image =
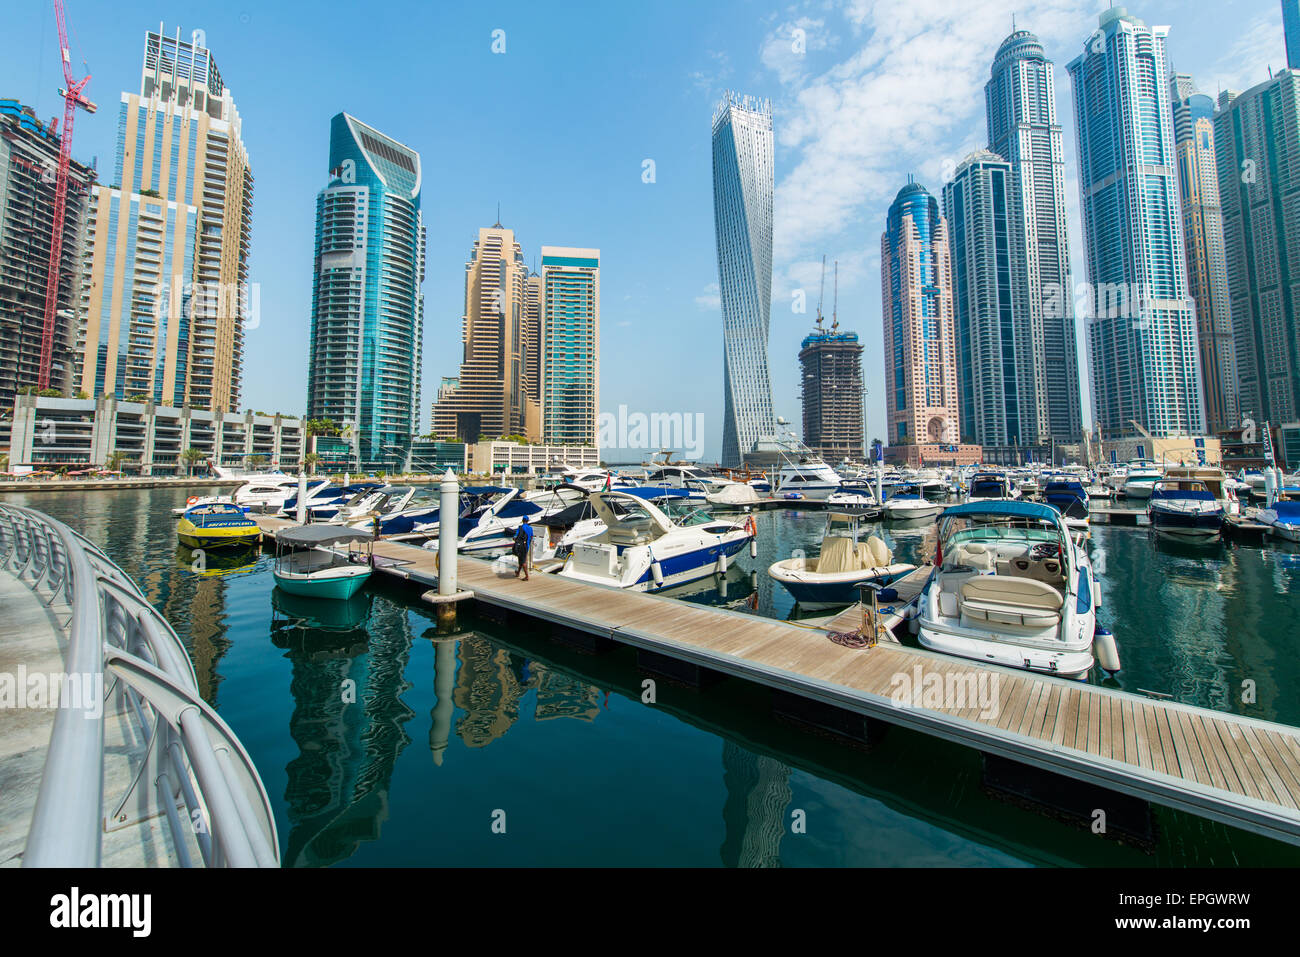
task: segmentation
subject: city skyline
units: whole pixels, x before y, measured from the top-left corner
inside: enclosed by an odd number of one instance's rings
[[[636,55],[639,74],[667,77],[671,91],[665,103],[639,97],[635,131],[621,118],[581,139],[592,156],[581,164],[548,148],[531,151],[527,162],[491,160],[468,182],[502,181],[501,170],[523,171],[526,182],[552,181],[551,193],[573,203],[518,194],[522,185],[463,187],[464,166],[451,175],[446,165],[429,180],[443,182],[442,203],[452,206],[431,240],[423,377],[430,385],[455,372],[447,336],[458,310],[459,277],[467,235],[488,218],[498,199],[520,233],[599,246],[616,271],[606,276],[602,400],[606,409],[625,403],[636,409],[704,410],[708,421],[705,457],[717,458],[721,451],[721,403],[717,385],[716,354],[681,357],[681,335],[694,336],[700,321],[719,315],[708,288],[715,283],[707,201],[700,216],[700,201],[709,185],[707,156],[689,142],[700,128],[700,113],[737,77],[756,92],[773,94],[778,133],[788,118],[790,134],[778,137],[772,332],[769,350],[776,414],[797,420],[797,344],[807,328],[808,315],[791,312],[792,292],[815,293],[816,275],[808,275],[824,249],[841,262],[840,310],[844,323],[858,329],[867,343],[879,341],[878,288],[869,237],[888,203],[878,200],[882,187],[854,188],[864,174],[890,180],[895,190],[901,177],[870,156],[845,183],[849,206],[839,211],[806,191],[807,178],[817,164],[846,156],[843,146],[826,151],[829,113],[819,113],[820,91],[852,92],[835,71],[852,64],[863,89],[896,67],[896,53],[881,53],[885,41],[900,40],[909,51],[962,34],[959,45],[946,47],[944,77],[961,74],[938,101],[945,110],[927,118],[932,131],[890,141],[898,155],[888,162],[896,168],[916,167],[919,180],[938,190],[943,166],[981,144],[983,130],[960,130],[985,110],[980,94],[992,55],[1010,27],[1010,14],[1003,5],[987,4],[988,27],[963,14],[966,32],[957,31],[957,18],[941,11],[930,24],[889,25],[890,3],[870,12],[857,6],[824,13],[811,7],[741,28],[724,12],[704,20],[698,43],[683,44],[653,30],[647,41],[654,53]],[[410,108],[409,95],[377,93],[378,83],[359,90],[327,78],[328,97],[313,88],[308,109],[273,117],[265,111],[270,91],[248,91],[249,79],[238,84],[246,137],[258,136],[248,147],[259,174],[251,278],[262,285],[262,324],[249,332],[249,361],[259,364],[260,374],[249,373],[244,406],[295,411],[305,390],[306,357],[295,370],[282,360],[292,348],[305,353],[309,264],[293,267],[304,260],[301,233],[311,230],[310,197],[316,185],[283,175],[295,150],[274,150],[272,141],[303,142],[303,153],[321,134],[298,131],[309,116],[316,129],[341,106],[361,111],[381,127]],[[1194,72],[1207,91],[1230,72],[1229,53],[1242,62],[1233,84],[1242,89],[1283,62],[1280,13],[1275,3],[1237,4],[1223,31],[1210,34],[1188,6],[1154,2],[1132,8],[1147,21],[1173,23],[1172,43],[1185,35],[1186,45],[1175,49],[1174,66]],[[509,37],[505,59],[490,59],[494,21],[460,16],[434,37],[452,53],[456,69],[491,70],[485,91],[499,90],[523,77],[540,77],[539,24],[521,11],[509,11],[500,20]],[[257,85],[276,87],[274,100],[282,100],[285,65],[265,52],[276,30],[287,29],[286,15],[258,13],[247,21],[232,13],[202,23],[228,74],[248,69],[243,64],[258,58]],[[1018,10],[1019,25],[1036,31],[1058,65],[1076,50],[1090,29],[1098,4],[1031,3]],[[3,74],[4,94],[35,102],[40,116],[53,114],[53,55],[41,66],[35,49],[29,57],[23,51]],[[128,30],[103,22],[92,8],[71,8],[82,37],[125,32],[136,37],[125,44],[138,57],[138,34],[152,19],[140,10]],[[92,48],[80,49],[95,76],[90,93],[103,103],[106,89],[129,88],[103,59],[107,45],[97,40]],[[869,435],[883,433],[882,371],[869,350],[863,361],[867,378]],[[655,364],[678,363],[685,373],[668,401],[647,377],[628,374],[645,366],[647,351]],[[109,150],[94,145],[94,129],[105,122],[102,115],[79,122],[75,159],[109,155]],[[335,31],[310,22],[292,27],[304,30],[303,45],[336,46]],[[888,139],[890,118],[904,106],[901,100],[866,124],[875,138]],[[806,30],[806,55],[796,62],[788,54],[792,29]],[[43,4],[26,13],[33,37],[40,38],[42,20],[52,20]],[[404,138],[418,148],[429,143],[427,122],[421,119]],[[462,135],[486,140],[496,129],[486,122],[462,128]],[[585,199],[577,181],[593,177],[601,200]],[[617,17],[601,19],[599,27],[619,37],[625,25]],[[1066,206],[1078,203],[1072,172],[1067,169]],[[641,237],[658,233],[673,237],[672,250]],[[169,20],[189,30],[191,13],[168,13]],[[1072,167],[1071,121],[1065,118],[1066,155]],[[655,160],[654,181],[645,182],[645,158]],[[635,331],[649,324],[660,333],[648,341]],[[1081,219],[1071,211],[1070,230],[1076,235]],[[627,101],[627,86],[606,95]],[[1261,30],[1272,46],[1259,55]],[[565,164],[575,168],[561,178],[552,174]],[[1069,84],[1057,66],[1058,91]],[[294,274],[301,278],[286,283],[277,273]],[[641,234],[629,241],[628,222]],[[289,243],[278,237],[294,234],[301,238]],[[710,269],[698,267],[701,250]],[[456,116],[463,116],[466,108],[452,104]],[[131,20],[130,7],[115,19]],[[49,46],[52,22],[43,31]],[[620,214],[609,216],[610,201]],[[910,98],[932,94],[908,91]],[[42,95],[24,96],[29,87]],[[384,64],[379,74],[397,68]],[[447,256],[448,245],[461,250]],[[1075,282],[1084,275],[1076,265]]]

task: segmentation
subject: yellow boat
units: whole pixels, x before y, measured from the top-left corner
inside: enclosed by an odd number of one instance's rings
[[[260,542],[261,533],[258,525],[240,507],[227,503],[208,503],[195,505],[186,510],[177,525],[177,534],[181,543],[191,548],[208,549],[254,545]]]

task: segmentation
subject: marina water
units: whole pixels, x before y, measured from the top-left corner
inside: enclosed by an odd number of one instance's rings
[[[1168,809],[1156,808],[1158,842],[1152,854],[992,797],[982,787],[979,754],[895,727],[870,754],[794,727],[768,715],[766,690],[733,680],[699,692],[657,680],[652,704],[631,648],[597,656],[575,652],[539,634],[463,615],[459,636],[438,639],[432,610],[411,590],[377,579],[348,603],[303,603],[275,590],[267,556],[209,557],[205,565],[176,543],[173,508],[198,490],[168,489],[13,494],[6,499],[46,511],[86,535],[124,568],[175,627],[194,659],[200,689],[247,746],[273,801],[286,866],[380,865],[911,866],[942,865],[1297,865],[1300,850]],[[1219,710],[1300,726],[1300,547],[1288,544],[1181,546],[1155,540],[1146,529],[1094,526],[1089,547],[1104,591],[1100,619],[1118,638],[1125,668],[1109,683]],[[785,619],[793,602],[765,573],[768,564],[801,548],[815,555],[826,517],[815,510],[759,513],[759,559],[737,558],[721,590],[712,581],[682,598]],[[899,560],[920,561],[926,528],[883,529]]]

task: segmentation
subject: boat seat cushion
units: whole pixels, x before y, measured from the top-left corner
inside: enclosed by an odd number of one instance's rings
[[[822,542],[820,555],[816,563],[816,573],[834,573],[857,570],[861,567],[856,544],[849,536],[825,536]]]
[[[995,554],[979,542],[972,542],[967,544],[959,545],[953,556],[953,564],[973,568],[982,572],[990,572],[994,571]]]
[[[1030,627],[1050,627],[1059,623],[1064,600],[1060,591],[1048,584],[1034,579],[996,575],[974,578],[961,587],[961,612],[971,620]]]

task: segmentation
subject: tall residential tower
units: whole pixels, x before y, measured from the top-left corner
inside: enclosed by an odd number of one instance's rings
[[[1079,176],[1088,280],[1095,295],[1088,333],[1094,423],[1104,438],[1128,437],[1142,431],[1158,436],[1202,434],[1204,429],[1195,310],[1188,293],[1166,56],[1167,26],[1150,27],[1118,6],[1101,13],[1098,30],[1084,44],[1084,53],[1069,63],[1078,136]]]
[[[541,250],[541,372],[540,391],[543,438],[546,444],[596,445],[599,388],[600,251],[596,249],[544,246]]]
[[[1022,312],[1017,310],[1016,323],[1026,327],[1018,360],[1018,429],[1021,441],[1031,444],[1076,440],[1082,433],[1081,400],[1065,207],[1065,168],[1061,126],[1056,115],[1053,65],[1035,34],[1016,30],[999,46],[985,90],[989,149],[1009,163],[1012,175],[1007,184],[1012,219],[1009,226],[1020,249],[1027,286]]]
[[[146,33],[140,93],[122,95],[112,185],[92,189],[82,294],[79,342],[79,388],[96,397],[107,394],[123,399],[140,394],[159,403],[229,411],[240,407],[245,324],[253,318],[257,298],[248,281],[253,184],[239,113],[199,30],[187,41],[163,35],[160,31]]]
[[[775,434],[767,351],[771,300],[774,149],[771,102],[727,93],[715,111],[712,128],[714,214],[723,328],[724,385],[722,465],[738,467],[760,437]]]
[[[919,446],[949,446],[959,444],[958,393],[953,315],[952,280],[947,223],[940,213],[938,201],[914,181],[901,189],[888,212],[886,232],[881,236],[881,260],[887,426],[891,457],[915,462],[924,456],[914,451]]]
[[[308,378],[307,417],[328,418],[350,433],[355,463],[362,468],[399,468],[404,466],[419,414],[425,247],[425,232],[420,205],[422,179],[419,153],[343,112],[331,119],[328,185],[317,194]]]

